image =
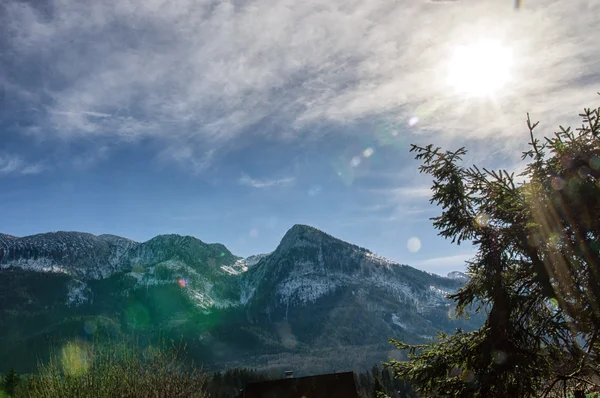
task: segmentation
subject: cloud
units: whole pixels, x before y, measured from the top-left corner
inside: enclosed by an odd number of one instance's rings
[[[160,159],[168,161],[174,161],[190,171],[194,174],[200,173],[206,169],[211,164],[215,151],[214,149],[202,150],[192,145],[185,146],[176,144],[168,147],[159,154]]]
[[[110,150],[109,146],[103,145],[102,146],[94,147],[81,151],[72,157],[71,161],[74,167],[79,170],[85,170],[100,162],[108,157]]]
[[[433,193],[428,186],[419,185],[419,183],[413,180],[404,182],[401,187],[381,188],[367,189],[369,203],[358,207],[354,210],[364,214],[372,214],[364,219],[377,219],[383,221],[395,221],[402,220],[421,221],[427,219],[432,211],[438,210],[428,204]]]
[[[415,267],[436,270],[446,270],[450,269],[455,270],[462,270],[466,268],[465,262],[473,258],[473,254],[468,254],[464,254],[452,255],[449,256],[437,257],[419,261],[415,263]]]
[[[295,177],[288,177],[277,179],[255,179],[245,175],[238,180],[241,185],[248,186],[254,188],[284,187],[293,185],[295,182]]]
[[[388,192],[397,199],[410,201],[411,200],[420,200],[432,198],[431,197],[433,193],[429,186],[410,186],[406,187],[403,187],[391,189]]]
[[[521,10],[514,10],[510,1],[466,0],[450,5],[439,5],[426,1],[395,1],[379,0],[314,2],[253,0],[239,2],[139,0],[108,0],[100,2],[67,0],[27,3],[11,0],[3,2],[4,16],[0,17],[0,44],[9,55],[0,61],[0,84],[7,95],[40,110],[31,129],[39,134],[73,139],[96,136],[133,140],[150,137],[168,142],[164,156],[191,163],[194,169],[204,168],[206,154],[200,148],[235,139],[259,123],[270,123],[269,138],[293,137],[296,131],[326,124],[343,125],[388,116],[404,130],[410,117],[418,116],[416,130],[439,135],[439,139],[453,143],[457,139],[482,139],[503,150],[511,150],[518,141],[505,138],[524,133],[524,118],[527,111],[551,128],[574,120],[569,117],[597,100],[595,83],[600,77],[600,48],[595,44],[600,31],[594,15],[600,15],[600,3],[594,0],[526,2]],[[511,83],[493,99],[469,100],[451,91],[445,81],[448,61],[455,46],[483,37],[499,40],[512,49],[515,61]]]
[[[21,169],[21,174],[30,175],[38,174],[45,170],[45,167],[40,164],[34,164],[32,165],[28,165]]]
[[[13,173],[21,168],[23,163],[21,159],[15,156],[9,155],[0,155],[0,173],[5,174]]]
[[[0,176],[3,175],[16,174],[29,175],[38,174],[44,171],[45,167],[41,164],[29,164],[24,160],[20,157],[12,154],[0,153]]]

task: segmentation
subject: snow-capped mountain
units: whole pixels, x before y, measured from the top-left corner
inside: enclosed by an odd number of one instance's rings
[[[296,224],[288,231],[275,251],[261,260],[244,274],[241,293],[242,300],[256,321],[283,322],[289,324],[289,332],[298,340],[326,346],[334,344],[340,340],[353,344],[378,344],[382,335],[391,336],[400,333],[410,334],[427,339],[450,324],[448,316],[450,303],[445,296],[454,291],[462,284],[458,281],[430,274],[389,260],[376,255],[366,249],[346,243],[312,227]]]
[[[70,331],[109,329],[112,335],[133,332],[149,335],[166,334],[184,337],[203,362],[216,367],[240,360],[257,365],[274,360],[268,355],[297,355],[342,345],[349,347],[348,354],[371,347],[362,355],[372,359],[389,350],[386,338],[400,335],[409,340],[418,341],[431,338],[438,330],[450,331],[457,327],[465,329],[478,325],[478,320],[450,320],[451,304],[445,296],[457,289],[463,281],[456,272],[445,278],[385,259],[365,249],[340,240],[309,226],[295,225],[286,234],[273,252],[244,258],[236,256],[221,244],[209,244],[189,236],[161,235],[142,243],[112,235],[95,235],[75,232],[55,232],[19,238],[0,233],[0,292],[0,323],[10,326],[0,333],[0,354],[9,355],[18,348],[23,356],[24,344],[33,344],[41,336],[28,330],[34,318],[47,339],[64,337],[65,330]]]
[[[109,235],[96,236],[88,233],[72,232],[55,232],[35,235],[19,238],[6,235],[0,236],[0,268],[18,268],[46,272],[64,273],[81,279],[100,279],[108,277],[115,272],[122,271],[124,266],[123,257],[131,248],[135,247],[137,243],[127,239]]]
[[[247,268],[251,268],[263,259],[271,254],[272,253],[265,253],[267,254],[262,254],[252,255],[243,259],[243,263]]]
[[[261,260],[247,273],[242,294],[249,299],[256,296],[256,301],[263,300],[273,306],[295,306],[313,302],[340,289],[354,287],[357,295],[365,288],[376,288],[396,296],[398,300],[414,306],[418,309],[444,302],[447,293],[456,289],[457,285],[454,281],[432,275],[378,256],[363,248],[346,243],[312,227],[300,225],[295,225],[288,231],[275,251]]]
[[[458,271],[453,271],[447,274],[447,278],[448,278],[464,282],[468,281],[470,279],[468,275],[466,273]]]
[[[18,239],[16,237],[9,235],[0,233],[0,248],[4,248],[8,246],[10,243],[16,239]]]

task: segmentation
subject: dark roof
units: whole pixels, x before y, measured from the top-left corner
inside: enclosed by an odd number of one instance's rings
[[[242,395],[243,398],[358,398],[353,371],[352,372],[339,373],[319,375],[296,378],[291,378],[261,382],[248,383],[245,388]]]

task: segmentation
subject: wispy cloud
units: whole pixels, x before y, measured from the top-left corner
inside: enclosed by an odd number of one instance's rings
[[[38,174],[44,171],[45,167],[41,163],[32,164],[28,163],[20,157],[12,154],[0,153],[0,175],[18,174],[27,175]]]
[[[74,155],[71,161],[74,167],[79,170],[85,170],[103,160],[107,158],[110,152],[110,148],[104,144],[100,146],[91,148]]]
[[[273,134],[287,136],[305,127],[328,123],[343,125],[385,115],[395,120],[402,131],[411,115],[419,118],[417,130],[440,134],[450,142],[458,138],[485,139],[497,147],[513,147],[516,142],[505,137],[522,133],[524,114],[528,111],[550,128],[569,121],[568,117],[594,101],[600,70],[600,48],[595,41],[600,32],[595,15],[600,15],[600,3],[594,0],[526,2],[521,10],[514,10],[510,1],[466,0],[443,6],[426,1],[395,1],[380,0],[315,2],[252,0],[237,2],[137,0],[108,0],[100,2],[51,1],[51,6],[41,7],[15,0],[4,1],[0,32],[12,57],[1,60],[0,77],[8,96],[15,92],[29,106],[41,109],[36,120],[38,134],[67,137],[114,136],[129,140],[151,136],[183,147],[197,145],[189,156],[176,149],[164,152],[202,167],[205,143],[232,140],[257,123],[267,120],[279,126]],[[513,50],[515,62],[510,83],[491,100],[468,100],[450,91],[445,82],[448,61],[455,46],[483,37],[500,40]],[[37,70],[20,71],[25,64],[45,66]]]
[[[401,187],[384,190],[383,192],[391,196],[396,200],[403,201],[407,201],[428,199],[432,196],[433,192],[429,186],[409,186],[405,187]]]
[[[194,174],[202,172],[211,164],[215,151],[214,149],[202,150],[192,145],[185,146],[181,145],[171,145],[162,151],[159,156],[162,160],[175,161],[183,167],[186,168]]]
[[[358,207],[356,209],[359,213],[376,214],[376,216],[372,216],[386,221],[409,220],[416,221],[428,219],[429,215],[434,208],[428,206],[432,193],[430,188],[411,181],[407,181],[404,186],[399,187],[379,188],[367,189],[369,201],[375,200],[376,203]]]
[[[440,269],[446,269],[453,268],[459,270],[465,268],[465,262],[473,258],[473,254],[457,254],[459,255],[454,255],[439,257],[432,258],[416,262],[415,266],[422,268],[433,269],[439,268]]]
[[[292,186],[295,182],[295,177],[288,177],[277,179],[256,179],[252,178],[247,175],[243,175],[239,180],[240,185],[248,186],[254,188],[260,188],[279,187]]]
[[[38,164],[34,164],[32,165],[28,165],[22,168],[20,172],[25,175],[29,175],[38,174],[44,171],[45,169],[44,165]]]

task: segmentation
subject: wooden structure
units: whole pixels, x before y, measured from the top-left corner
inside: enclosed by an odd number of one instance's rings
[[[295,378],[289,378],[260,382],[248,383],[240,395],[243,398],[358,398],[354,376],[353,372],[326,374]]]

